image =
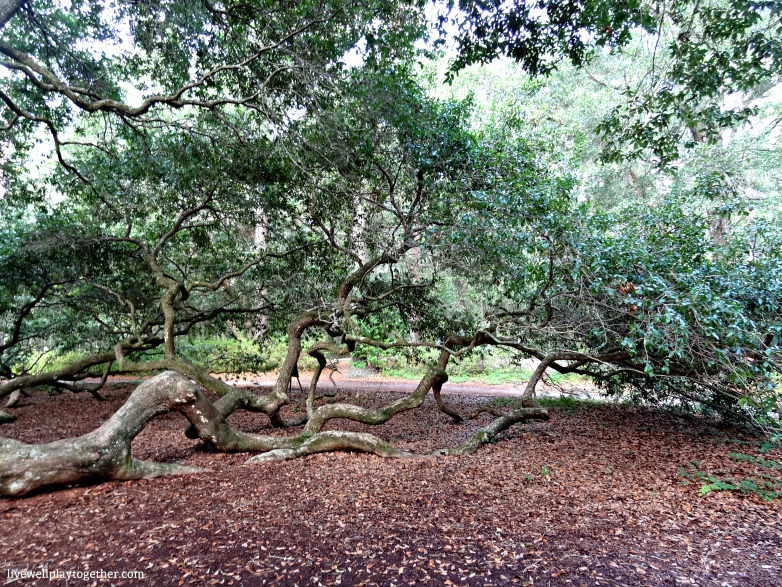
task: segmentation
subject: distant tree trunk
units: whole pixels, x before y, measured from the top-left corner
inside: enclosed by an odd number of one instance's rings
[[[645,193],[643,185],[638,181],[638,178],[633,169],[629,167],[625,169],[625,176],[633,191],[638,198],[644,199]]]
[[[260,327],[257,327],[251,331],[252,337],[258,340],[263,340],[269,328],[269,316],[263,313],[260,317]],[[254,243],[256,247],[266,247],[266,226],[263,224],[259,224],[255,226],[254,235]],[[261,293],[262,297],[267,294],[267,291],[265,288]],[[248,317],[248,328],[252,326],[252,322]]]
[[[715,245],[722,247],[727,246],[727,239],[729,232],[729,222],[727,216],[722,212],[716,209],[711,211],[707,214],[709,222],[709,237],[711,238]]]

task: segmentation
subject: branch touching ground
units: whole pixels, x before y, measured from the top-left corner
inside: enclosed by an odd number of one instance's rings
[[[475,453],[480,447],[487,443],[491,442],[502,432],[514,424],[531,419],[548,420],[549,416],[547,410],[540,408],[520,408],[509,414],[503,415],[496,419],[485,427],[479,430],[469,437],[463,444],[451,449],[444,449],[434,454],[445,455],[462,455]]]
[[[11,408],[16,407],[22,395],[22,390],[18,389],[11,393],[6,404],[5,408]]]
[[[4,424],[13,422],[16,420],[16,416],[0,410],[0,424]]]
[[[235,430],[227,423],[218,408],[205,397],[197,385],[179,373],[167,371],[138,386],[126,402],[109,420],[96,430],[83,436],[39,445],[30,445],[15,440],[0,438],[0,495],[21,496],[44,487],[91,481],[114,479],[125,480],[166,475],[204,472],[204,469],[172,464],[156,463],[134,459],[131,453],[131,442],[154,417],[172,410],[180,411],[187,417],[199,437],[222,452],[267,451],[282,449],[299,449],[308,439],[301,437],[278,437],[250,434]]]
[[[198,473],[205,470],[186,466],[137,460],[131,454],[131,442],[154,417],[175,409],[186,416],[198,437],[223,452],[265,452],[247,461],[251,463],[291,459],[315,453],[339,450],[355,450],[389,458],[426,458],[394,448],[386,441],[370,434],[338,431],[319,431],[330,418],[348,418],[371,424],[382,423],[401,411],[419,406],[432,385],[448,379],[443,370],[431,369],[413,393],[378,410],[371,410],[349,405],[329,405],[313,410],[311,420],[316,422],[314,434],[306,429],[302,435],[294,437],[263,436],[235,430],[227,423],[224,413],[243,402],[234,395],[221,397],[222,405],[211,404],[198,386],[180,373],[167,371],[139,385],[120,409],[98,429],[84,436],[38,445],[32,445],[0,437],[0,495],[19,496],[47,487],[88,481],[137,479],[164,475]],[[463,444],[453,449],[440,451],[430,456],[470,454],[516,422],[531,419],[549,419],[546,410],[538,408],[521,408],[499,418],[474,434]],[[13,419],[11,415],[0,411],[0,418]]]
[[[352,450],[370,453],[387,458],[426,458],[419,455],[398,450],[385,441],[377,437],[367,433],[332,431],[325,431],[308,438],[297,448],[277,449],[255,456],[248,460],[245,464],[254,464],[258,463],[292,459],[316,453],[340,450]]]
[[[459,423],[463,422],[465,418],[460,414],[446,405],[443,401],[441,395],[442,382],[436,382],[433,386],[433,394],[437,405],[440,411],[451,417],[455,423]]]
[[[158,463],[136,460],[131,453],[131,443],[151,419],[190,401],[194,385],[176,373],[166,372],[138,386],[124,405],[100,428],[83,436],[39,445],[31,445],[13,440],[0,438],[0,495],[20,496],[44,487],[75,483],[87,480],[116,479],[125,480],[165,475],[203,472],[203,469],[173,464]]]

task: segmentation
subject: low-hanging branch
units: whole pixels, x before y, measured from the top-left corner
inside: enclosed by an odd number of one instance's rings
[[[99,479],[135,479],[165,475],[201,472],[203,469],[173,464],[163,464],[134,459],[131,453],[131,442],[154,417],[187,404],[191,399],[194,386],[177,374],[167,372],[139,386],[130,398],[109,420],[96,430],[83,436],[39,445],[32,445],[0,437],[0,494],[8,496],[20,496],[45,487]]]

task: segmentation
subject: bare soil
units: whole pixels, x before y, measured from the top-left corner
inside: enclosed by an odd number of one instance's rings
[[[722,477],[757,473],[753,465],[730,459],[729,451],[760,456],[754,443],[740,431],[648,408],[606,404],[552,412],[551,421],[517,426],[503,439],[471,456],[413,460],[390,460],[354,453],[320,454],[288,462],[245,466],[248,454],[223,455],[183,436],[185,419],[177,413],[158,418],[133,442],[136,457],[211,468],[208,474],[74,487],[21,499],[0,499],[0,583],[11,569],[145,571],[145,579],[98,581],[94,584],[191,585],[450,585],[461,586],[510,585],[679,585],[778,586],[782,584],[782,504],[724,491],[699,496],[700,484],[686,481],[679,471],[697,460],[699,470]],[[1,435],[28,442],[45,442],[87,433],[105,421],[126,399],[134,387],[120,383],[105,391],[110,400],[100,403],[85,394],[27,398],[13,410],[19,421],[1,427]],[[458,444],[491,416],[457,426],[440,413],[430,396],[419,410],[403,413],[382,426],[372,427],[344,421],[330,421],[327,428],[372,432],[407,450],[424,453]],[[296,434],[299,430],[273,431],[264,416],[238,412],[228,419],[234,426],[250,432]],[[395,397],[393,393],[358,393],[352,389],[339,394],[361,405],[378,406]],[[449,395],[449,404],[465,412],[484,400],[478,397]],[[17,584],[57,584],[50,581],[24,579]],[[782,451],[771,451],[761,456],[780,461]],[[780,470],[762,470],[780,479]],[[70,585],[94,583],[71,580]]]

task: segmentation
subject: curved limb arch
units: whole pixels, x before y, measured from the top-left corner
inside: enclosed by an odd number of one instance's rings
[[[447,374],[443,371],[436,369],[430,369],[413,392],[409,395],[393,402],[382,408],[373,410],[350,404],[330,404],[314,409],[304,429],[304,434],[316,434],[320,432],[325,423],[332,419],[342,418],[357,421],[364,424],[377,425],[384,423],[400,412],[419,407],[423,402],[427,393],[436,382],[441,384],[447,380]]]
[[[173,464],[163,464],[137,460],[131,454],[131,442],[153,418],[188,402],[194,386],[175,373],[166,372],[140,385],[122,407],[106,422],[96,430],[83,436],[39,445],[32,445],[9,439],[0,439],[0,495],[21,496],[44,487],[100,479],[117,479],[124,480],[173,474],[196,473],[204,470]]]
[[[199,468],[137,460],[131,454],[131,442],[154,417],[173,410],[183,413],[193,425],[198,437],[223,452],[248,452],[298,448],[307,440],[301,437],[276,437],[248,434],[231,428],[216,407],[208,400],[194,383],[176,371],[167,371],[139,385],[121,408],[105,423],[95,431],[82,436],[39,445],[32,445],[0,437],[0,495],[20,496],[45,487],[76,483],[85,481],[115,479],[125,480],[166,475],[205,472]]]

